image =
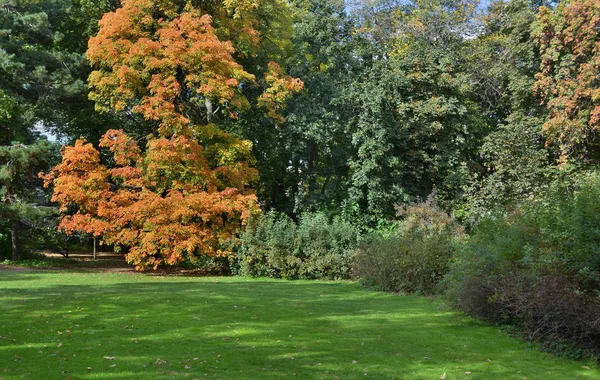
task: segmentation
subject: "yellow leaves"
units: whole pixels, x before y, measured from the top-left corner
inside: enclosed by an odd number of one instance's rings
[[[234,19],[243,18],[247,12],[252,11],[258,8],[261,2],[257,0],[224,0],[223,3],[224,6],[230,14],[232,14]]]
[[[284,109],[286,100],[295,93],[301,91],[304,85],[300,79],[285,75],[281,67],[276,62],[270,62],[268,65],[268,69],[265,75],[265,80],[269,87],[265,91],[258,100],[259,106],[264,107],[267,111],[268,116],[277,121],[284,122],[284,118],[277,112]]]

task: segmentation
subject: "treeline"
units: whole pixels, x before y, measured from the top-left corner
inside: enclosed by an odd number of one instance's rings
[[[215,265],[236,273],[294,278],[360,278],[363,283],[382,290],[426,294],[446,293],[456,307],[489,320],[514,322],[533,338],[550,338],[565,350],[573,339],[587,352],[598,352],[600,332],[600,275],[597,173],[600,114],[600,4],[594,0],[499,0],[483,6],[475,0],[297,0],[169,1],[8,0],[0,6],[0,256],[16,259],[37,248],[61,249],[67,235],[93,236],[127,253],[127,260],[141,269],[170,265]]]

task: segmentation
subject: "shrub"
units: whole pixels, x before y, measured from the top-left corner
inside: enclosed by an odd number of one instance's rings
[[[275,277],[293,279],[346,279],[350,277],[350,259],[356,247],[359,236],[359,230],[347,222],[338,218],[329,219],[324,213],[307,213],[302,215],[297,223],[284,214],[271,212],[264,215],[258,220],[251,222],[241,237],[241,246],[236,257],[237,273],[242,275]]]
[[[454,241],[464,235],[462,228],[445,212],[427,203],[423,203],[399,210],[398,215],[405,218],[398,223],[396,233],[389,235],[374,234],[368,237],[360,246],[353,265],[354,271],[364,285],[378,290],[425,294],[427,295],[436,293],[438,284],[448,270],[453,250]]]
[[[359,278],[361,283],[366,287],[382,291],[394,292],[402,289],[402,278],[397,261],[400,241],[396,235],[384,237],[373,233],[363,240],[359,246],[358,252],[353,261],[353,273]]]
[[[553,184],[545,194],[537,199],[528,201],[507,216],[488,219],[475,228],[470,237],[460,247],[445,282],[448,298],[456,306],[468,313],[495,322],[501,321],[517,325],[532,339],[547,342],[561,342],[560,347],[567,347],[569,341],[578,345],[581,350],[569,351],[577,352],[600,353],[600,254],[600,175],[596,172],[591,172],[574,179],[564,179]]]

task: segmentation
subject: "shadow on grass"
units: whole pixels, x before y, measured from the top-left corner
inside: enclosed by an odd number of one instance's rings
[[[0,375],[36,378],[40,375],[55,377],[119,379],[196,377],[229,379],[282,378],[357,378],[436,379],[446,373],[448,379],[467,376],[471,379],[574,378],[596,378],[598,371],[581,369],[581,364],[564,361],[536,351],[528,344],[503,336],[501,332],[455,314],[441,311],[436,300],[367,292],[350,283],[298,282],[212,278],[149,277],[141,275],[36,272],[38,273],[0,273],[0,360],[0,371]]]

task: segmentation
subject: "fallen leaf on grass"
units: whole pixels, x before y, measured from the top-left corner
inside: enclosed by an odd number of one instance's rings
[[[110,357],[112,356],[104,356],[103,358],[107,360],[115,360],[115,357],[114,356]]]
[[[588,366],[582,366],[583,369],[591,370],[589,369],[592,369]]]
[[[465,375],[469,375],[472,373],[470,371],[466,371],[465,374]]]
[[[445,372],[440,376],[441,377],[439,378],[443,380],[447,378],[447,376]]]

